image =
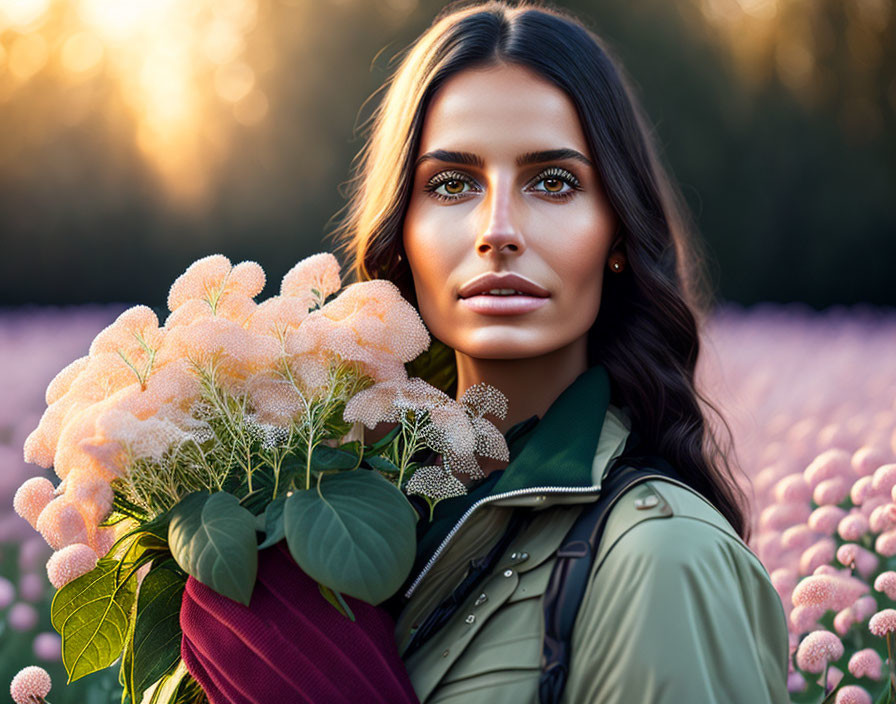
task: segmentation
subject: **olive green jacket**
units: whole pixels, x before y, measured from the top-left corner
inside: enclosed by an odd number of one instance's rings
[[[787,704],[788,640],[784,609],[764,567],[716,508],[682,483],[652,478],[629,489],[612,506],[572,634],[570,666],[563,702],[614,704]],[[544,630],[543,599],[559,545],[582,508],[599,496],[601,481],[612,459],[621,453],[630,430],[627,414],[609,403],[609,381],[603,367],[591,367],[563,392],[535,427],[529,440],[488,495],[471,506],[405,589],[406,604],[395,627],[400,650],[404,654],[414,630],[464,577],[471,560],[485,554],[498,540],[512,512],[521,508],[536,511],[532,521],[511,543],[494,568],[452,618],[404,660],[415,689],[422,703],[536,704]]]

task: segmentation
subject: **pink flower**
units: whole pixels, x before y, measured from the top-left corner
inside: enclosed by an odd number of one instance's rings
[[[883,494],[890,495],[891,491],[896,484],[896,464],[886,464],[877,468],[872,476],[872,487],[875,492]]]
[[[888,502],[875,508],[871,513],[869,520],[869,525],[871,532],[878,533],[888,530],[896,525],[892,511],[893,504]]]
[[[43,668],[36,666],[28,666],[19,671],[12,680],[10,690],[12,698],[16,704],[34,704],[43,700],[50,691],[52,684],[50,676]]]
[[[818,605],[800,605],[794,607],[791,611],[789,617],[790,624],[796,633],[802,633],[819,627],[818,620],[827,610],[826,607]]]
[[[851,458],[851,465],[855,473],[860,476],[864,476],[871,475],[880,466],[886,463],[887,459],[887,455],[879,448],[867,445],[854,452]]]
[[[843,518],[838,524],[837,531],[843,540],[852,541],[858,541],[869,529],[869,521],[860,513],[851,513]]]
[[[850,463],[850,454],[841,449],[829,449],[816,457],[803,472],[804,476],[808,484],[813,488],[823,480],[835,477],[848,477],[853,474]]]
[[[13,501],[14,510],[27,521],[32,527],[36,527],[37,518],[49,502],[53,499],[55,487],[49,480],[43,477],[34,477],[25,481],[16,492]]]
[[[167,304],[172,314],[166,321],[165,327],[171,329],[176,324],[172,317],[181,306],[195,300],[206,307],[209,315],[220,316],[241,324],[251,315],[255,306],[253,299],[264,288],[265,280],[264,270],[255,262],[244,261],[232,268],[229,258],[217,253],[195,261],[176,279],[169,292]]]
[[[840,636],[844,636],[855,621],[854,613],[851,607],[848,607],[837,612],[833,620],[834,629]]]
[[[825,505],[813,510],[807,520],[807,524],[812,530],[829,536],[834,534],[841,519],[847,515],[845,510],[833,505]]]
[[[876,651],[871,648],[865,648],[854,653],[851,657],[848,664],[848,669],[851,674],[857,678],[866,677],[876,680],[880,679],[881,675],[882,660]]]
[[[4,609],[15,599],[15,589],[11,581],[4,577],[0,577],[0,609]]]
[[[799,645],[796,655],[797,666],[802,670],[813,673],[821,673],[824,669],[826,663],[837,661],[844,653],[843,644],[837,636],[827,630],[816,630],[806,636]]]
[[[874,584],[874,590],[885,593],[890,599],[896,599],[896,572],[889,570],[883,572],[876,577]]]
[[[817,606],[835,610],[840,610],[850,605],[860,596],[868,591],[868,586],[858,579],[836,575],[810,575],[801,580],[793,590],[792,603],[796,606]]]
[[[811,497],[811,492],[809,486],[801,472],[784,476],[774,485],[774,494],[775,500],[779,503],[795,503],[808,502]]]
[[[801,692],[806,688],[807,684],[805,678],[798,672],[795,671],[788,674],[787,689],[789,693]]]
[[[823,480],[817,484],[813,492],[813,499],[819,506],[839,504],[849,494],[850,484],[842,477],[835,477]]]
[[[782,530],[793,525],[804,522],[809,516],[810,508],[805,503],[789,503],[785,504],[773,504],[765,508],[761,513],[759,519],[759,527],[761,531],[776,530]]]
[[[824,565],[833,561],[835,556],[836,544],[831,538],[824,538],[803,552],[799,561],[799,570],[801,574],[811,574],[819,565]]]
[[[850,490],[850,497],[853,504],[857,506],[861,506],[872,492],[872,476],[863,476],[853,483],[852,487]]]
[[[66,584],[94,569],[97,563],[97,555],[92,548],[84,544],[74,544],[63,548],[52,555],[47,564],[47,572],[49,580],[58,591]]]
[[[857,622],[861,622],[869,618],[877,609],[877,605],[875,597],[870,595],[859,597],[851,607]]]
[[[852,566],[856,559],[856,550],[859,546],[854,543],[845,543],[838,548],[836,554],[837,561],[846,566]]]
[[[873,615],[869,622],[869,629],[872,634],[882,637],[891,632],[896,631],[896,610],[892,609],[884,609]]]
[[[886,557],[890,557],[896,554],[896,530],[888,530],[877,537],[875,541],[875,551],[881,555]]]
[[[32,630],[36,626],[38,619],[38,614],[35,608],[29,604],[22,602],[16,602],[10,609],[7,615],[7,620],[10,627],[17,631],[23,632]]]
[[[843,678],[843,672],[834,666],[829,666],[827,672],[827,690],[833,690]]]
[[[32,646],[35,656],[46,662],[57,662],[61,660],[61,638],[57,633],[44,632],[38,634],[35,638]]]
[[[788,528],[784,530],[781,536],[781,546],[786,549],[791,549],[804,550],[817,540],[817,534],[804,524],[799,524]]]
[[[872,701],[871,696],[865,689],[857,685],[846,685],[837,692],[834,704],[871,704]]]

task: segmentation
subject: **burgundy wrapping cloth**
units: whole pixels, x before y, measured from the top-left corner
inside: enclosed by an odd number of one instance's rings
[[[183,632],[181,654],[187,669],[205,691],[212,704],[286,702],[324,704],[352,703],[419,704],[396,647],[392,618],[383,610],[351,597],[345,597],[356,618],[354,623],[340,613],[321,596],[316,582],[305,574],[293,560],[284,541],[259,553],[258,576],[249,607],[222,596],[190,576],[185,589],[179,618]]]

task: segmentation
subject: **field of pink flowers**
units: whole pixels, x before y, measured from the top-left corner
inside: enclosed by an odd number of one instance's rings
[[[701,386],[725,414],[735,437],[738,460],[748,478],[743,485],[752,499],[753,537],[750,544],[768,570],[787,613],[791,632],[791,672],[789,685],[794,702],[818,701],[824,676],[830,686],[841,685],[835,702],[871,704],[887,686],[887,642],[896,626],[896,412],[896,313],[855,307],[816,313],[799,306],[760,306],[748,310],[722,307],[707,324],[700,370]],[[46,385],[65,364],[84,354],[95,335],[116,318],[126,305],[0,310],[0,635],[0,682],[8,682],[21,667],[38,661],[60,686],[66,680],[59,659],[59,640],[49,623],[49,599],[54,592],[46,578],[47,543],[11,509],[14,491],[30,476],[56,476],[22,460],[22,445],[44,412]],[[115,673],[54,689],[53,702],[113,702]]]

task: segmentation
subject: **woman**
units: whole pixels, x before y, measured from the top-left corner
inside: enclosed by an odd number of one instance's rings
[[[612,507],[571,632],[563,701],[632,704],[787,702],[788,638],[783,608],[763,566],[747,547],[748,521],[730,462],[704,416],[693,378],[699,352],[696,254],[689,242],[681,202],[656,157],[645,120],[619,66],[598,38],[573,17],[540,5],[491,3],[448,8],[412,46],[390,81],[357,168],[348,214],[337,233],[359,279],[390,278],[417,307],[432,334],[449,353],[442,369],[436,353],[422,375],[457,396],[480,380],[500,388],[509,398],[509,414],[501,425],[511,449],[510,463],[485,465],[485,479],[466,478],[470,494],[439,503],[432,523],[422,520],[418,563],[395,604],[399,649],[421,702],[537,702],[545,647],[544,605],[561,544],[578,516],[600,496],[600,486],[624,455],[654,456],[679,479],[651,479],[630,489]]]

